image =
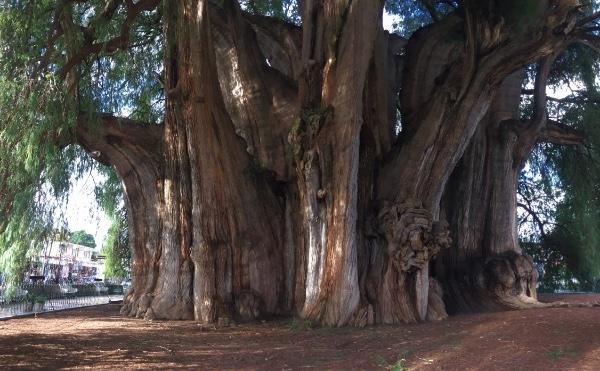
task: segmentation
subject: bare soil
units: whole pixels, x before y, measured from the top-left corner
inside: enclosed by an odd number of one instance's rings
[[[418,370],[600,370],[600,307],[552,308],[456,316],[442,322],[400,326],[378,326],[361,329],[353,328],[311,328],[305,323],[286,320],[206,330],[192,321],[170,322],[141,320],[119,317],[117,304],[40,315],[36,318],[25,318],[0,321],[0,369],[114,368],[123,369],[177,368],[194,369],[390,369],[394,366]],[[578,303],[599,301],[600,295],[543,295],[542,300]]]

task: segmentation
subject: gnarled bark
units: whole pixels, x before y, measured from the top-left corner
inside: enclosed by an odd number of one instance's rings
[[[163,182],[161,149],[163,140],[162,135],[163,126],[118,118],[106,114],[96,117],[82,114],[76,128],[77,141],[93,158],[107,165],[113,166],[121,179],[128,211],[129,238],[132,255],[132,289],[127,295],[122,312],[133,316],[145,316],[149,302],[148,296],[154,289],[158,275],[158,265],[161,258],[160,241],[163,223],[160,211],[163,203],[162,192]]]
[[[546,22],[545,28],[536,29],[534,33],[516,32],[514,24],[494,21],[488,14],[499,10],[490,5],[488,10],[472,4],[465,4],[461,16],[455,14],[416,33],[408,43],[402,86],[401,106],[404,120],[400,146],[381,170],[377,185],[380,205],[403,205],[409,202],[424,211],[419,213],[426,222],[421,222],[422,228],[413,238],[423,245],[429,262],[438,250],[436,239],[426,237],[437,223],[437,230],[444,230],[445,216],[440,211],[441,199],[449,178],[481,121],[487,113],[492,102],[494,90],[498,88],[506,76],[523,65],[524,60],[536,60],[561,50],[569,41],[557,32],[571,15],[566,8],[555,7],[553,17],[535,20],[535,28]],[[428,297],[430,266],[423,263],[417,268],[419,272],[413,292],[416,298]],[[412,224],[380,222],[384,226],[387,245],[396,244],[395,236],[414,232]],[[424,319],[427,312],[427,301],[417,299],[411,315],[403,314],[404,320]],[[393,298],[403,295],[401,288],[383,294]],[[502,181],[512,184],[512,174],[504,173]],[[464,40],[448,37],[464,30]],[[399,213],[398,220],[403,220],[403,213],[412,214],[413,207]],[[507,158],[495,158],[502,162],[497,166],[514,166],[506,163]],[[515,241],[516,228],[508,233]],[[403,250],[411,250],[405,243]],[[446,231],[437,233],[445,237]],[[547,11],[543,3],[540,8]],[[502,224],[508,220],[497,220]],[[455,235],[460,239],[464,235]]]
[[[446,289],[445,298],[450,312],[465,312],[511,308],[525,308],[538,306],[536,291],[537,272],[530,257],[523,256],[518,242],[516,217],[518,177],[530,152],[538,141],[554,139],[557,143],[570,144],[577,142],[575,133],[566,133],[558,129],[556,124],[546,119],[546,80],[553,60],[552,56],[541,61],[537,71],[533,118],[521,122],[519,109],[523,72],[519,71],[508,77],[496,92],[492,105],[479,127],[460,163],[455,170],[445,195],[445,207],[452,226],[452,234],[456,237],[451,250],[445,252],[438,265]]]
[[[500,9],[479,7],[466,2],[460,10],[417,32],[408,42],[383,31],[381,24],[383,1],[303,1],[303,28],[243,13],[236,1],[226,0],[220,8],[206,0],[186,0],[164,3],[166,117],[163,125],[117,124],[109,119],[96,136],[89,129],[78,131],[80,143],[102,161],[114,165],[123,182],[130,216],[131,241],[134,252],[134,289],[125,300],[124,313],[149,318],[193,318],[206,324],[293,314],[328,325],[416,322],[446,318],[442,295],[452,308],[469,309],[510,297],[515,292],[534,299],[535,274],[527,260],[517,252],[514,191],[520,165],[537,140],[553,137],[576,141],[547,122],[539,109],[529,126],[515,120],[512,89],[506,98],[497,95],[508,75],[530,63],[560,51],[568,42],[574,16],[569,7],[540,4],[542,10],[524,30],[502,20]],[[464,267],[479,259],[477,282],[483,294],[466,299],[465,281],[454,279]],[[402,133],[396,136],[398,99],[402,116]]]
[[[342,325],[349,322],[359,307],[360,293],[358,282],[357,258],[358,242],[356,226],[358,217],[357,209],[360,133],[363,117],[362,95],[374,46],[378,28],[373,26],[381,23],[383,1],[344,1],[329,4],[321,8],[320,1],[308,0],[304,2],[303,21],[303,44],[302,55],[303,71],[300,78],[299,93],[301,117],[288,138],[294,149],[300,204],[303,215],[303,229],[306,266],[301,268],[306,270],[305,292],[301,313],[304,317],[332,325]]]

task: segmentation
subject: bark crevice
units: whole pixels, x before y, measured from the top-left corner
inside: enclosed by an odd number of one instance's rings
[[[131,248],[134,254],[134,289],[125,299],[123,313],[144,318],[195,319],[203,323],[226,323],[291,314],[326,325],[420,322],[446,318],[446,305],[451,312],[537,305],[535,291],[536,274],[529,259],[520,253],[516,236],[516,182],[522,163],[536,142],[581,143],[580,135],[546,119],[544,88],[552,59],[571,41],[569,25],[575,15],[566,8],[540,3],[544,10],[521,30],[513,23],[500,21],[502,14],[494,5],[488,9],[472,4],[416,32],[408,42],[382,30],[383,0],[344,0],[325,4],[316,0],[302,1],[303,28],[242,12],[236,0],[226,0],[221,7],[207,0],[164,2],[166,121],[159,126],[101,116],[104,123],[96,132],[85,124],[77,127],[78,140],[97,160],[115,167],[123,183],[129,215]],[[518,111],[522,74],[513,72],[540,60],[535,92],[535,112],[531,120],[521,121]],[[401,132],[398,136],[398,109],[401,113]]]

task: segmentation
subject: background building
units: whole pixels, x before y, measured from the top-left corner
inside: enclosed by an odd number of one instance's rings
[[[103,259],[98,259],[98,254],[94,248],[86,246],[65,242],[54,241],[45,247],[31,262],[27,274],[26,280],[30,280],[32,276],[42,277],[45,282],[54,281],[52,282],[66,281],[78,283],[81,282],[89,282],[96,278],[104,278],[104,264]]]

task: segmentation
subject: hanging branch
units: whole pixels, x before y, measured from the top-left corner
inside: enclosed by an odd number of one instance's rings
[[[85,27],[75,24],[69,19],[71,32],[80,32],[83,36],[84,43],[79,49],[73,52],[66,62],[58,71],[59,78],[64,79],[71,70],[89,57],[103,52],[112,53],[129,47],[130,35],[131,28],[138,16],[144,12],[156,9],[162,1],[158,0],[140,0],[136,2],[129,0],[112,0],[107,2],[102,12]],[[54,14],[50,33],[46,42],[43,55],[37,60],[33,76],[37,76],[47,70],[55,53],[56,44],[60,38],[68,32],[64,25],[64,13],[70,3],[86,3],[86,0],[63,0],[57,4]],[[121,26],[119,35],[105,41],[100,42],[95,35],[98,25],[111,20],[118,9],[123,3],[126,9],[126,16]]]
[[[72,57],[68,59],[64,66],[58,71],[58,76],[63,79],[70,71],[73,67],[81,63],[87,58],[100,52],[111,53],[128,47],[130,39],[130,30],[132,25],[138,16],[143,12],[153,10],[160,4],[160,0],[141,0],[135,3],[131,1],[126,1],[126,18],[121,27],[120,35],[103,42],[96,42],[93,36],[87,37],[85,45],[77,52]]]

